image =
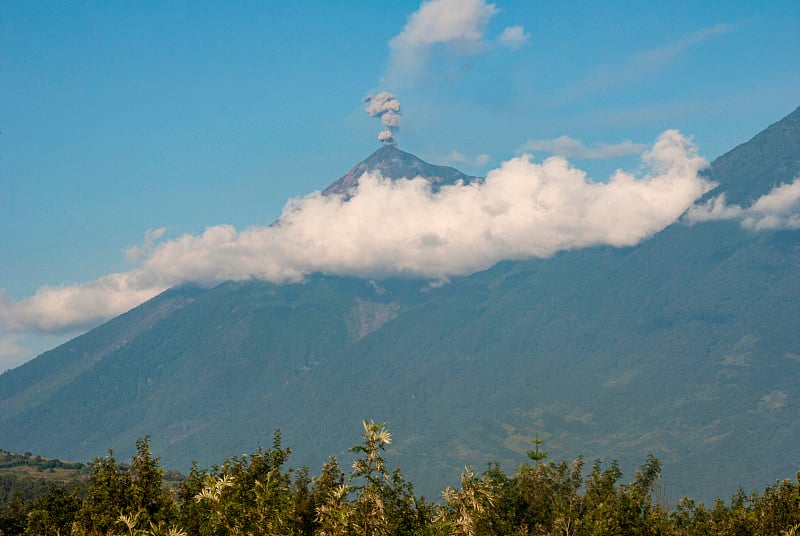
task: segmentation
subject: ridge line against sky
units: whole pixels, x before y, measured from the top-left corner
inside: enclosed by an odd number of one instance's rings
[[[460,166],[473,175],[556,177],[552,168],[569,177],[584,170],[590,187],[601,192],[604,183],[587,177],[610,177],[618,167],[643,178],[648,172],[638,158],[669,128],[691,135],[701,154],[716,157],[797,107],[800,7],[793,1],[755,7],[744,2],[670,3],[630,6],[625,3],[536,5],[475,0],[436,0],[428,2],[397,2],[374,11],[355,1],[322,8],[311,3],[277,6],[117,6],[5,3],[0,9],[2,123],[0,127],[0,289],[0,370],[20,363],[80,331],[44,335],[14,309],[42,288],[60,289],[102,280],[135,296],[148,282],[114,279],[114,274],[133,274],[165,245],[204,238],[224,241],[226,231],[240,238],[275,220],[287,198],[292,208],[322,202],[306,193],[323,188],[376,146],[376,123],[358,106],[359,98],[388,91],[403,102],[403,133],[394,132],[401,147],[433,162]],[[728,206],[722,196],[690,210],[685,221],[697,224],[713,218],[736,218],[751,230],[794,225],[794,182],[751,207]],[[430,207],[443,201],[413,185],[388,188],[375,177],[371,192]],[[84,304],[98,321],[147,296],[153,286],[135,299]],[[425,249],[443,248],[446,232],[417,235]],[[469,195],[460,191],[447,198],[464,204]],[[572,168],[559,159],[542,162],[550,154],[571,159]],[[681,159],[693,161],[687,140]],[[287,207],[283,218],[296,217]]]

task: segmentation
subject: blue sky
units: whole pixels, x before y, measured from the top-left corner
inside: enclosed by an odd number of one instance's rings
[[[403,104],[399,146],[431,162],[448,164],[481,176],[525,151],[539,161],[556,151],[600,182],[619,166],[636,172],[640,153],[668,129],[676,129],[693,140],[701,155],[712,160],[800,106],[800,4],[794,1],[755,2],[489,2],[465,0],[454,10],[452,0],[429,2],[285,2],[157,2],[4,2],[0,7],[0,285],[5,316],[0,331],[0,370],[19,363],[100,321],[46,327],[14,322],[14,306],[46,287],[61,288],[136,269],[141,260],[129,248],[147,249],[145,233],[161,242],[202,234],[207,227],[228,224],[239,230],[268,224],[280,216],[286,201],[323,188],[377,148],[380,122],[364,113],[363,97],[388,90]]]

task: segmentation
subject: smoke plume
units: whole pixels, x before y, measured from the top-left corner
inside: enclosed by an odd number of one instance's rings
[[[378,117],[385,128],[378,134],[378,139],[385,145],[396,146],[398,137],[401,119],[400,104],[398,99],[393,95],[387,92],[381,92],[374,96],[368,96],[363,100],[366,104],[365,111],[372,117]]]

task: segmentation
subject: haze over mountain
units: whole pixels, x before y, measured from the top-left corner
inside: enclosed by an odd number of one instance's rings
[[[0,377],[0,435],[2,448],[86,461],[112,448],[122,456],[132,451],[135,439],[148,433],[165,466],[185,469],[193,458],[206,466],[270,441],[272,428],[281,428],[295,462],[317,469],[332,450],[343,455],[356,441],[361,418],[389,421],[395,441],[387,457],[429,496],[454,479],[465,463],[479,467],[494,459],[512,467],[524,460],[529,441],[537,432],[553,458],[619,456],[623,469],[630,473],[651,449],[663,461],[667,496],[726,497],[739,485],[754,489],[798,471],[800,376],[800,234],[793,219],[800,209],[793,185],[800,174],[800,108],[749,141],[716,160],[705,177],[719,186],[681,220],[637,245],[602,245],[558,253],[550,258],[501,262],[471,275],[452,275],[447,284],[432,287],[426,280],[313,275],[298,283],[229,282],[210,288],[187,285],[177,287]],[[475,178],[420,161],[394,147],[384,147],[360,164],[396,178],[410,168],[441,178],[440,185]],[[328,189],[335,193],[349,191],[348,174]],[[385,184],[367,174],[367,186]]]

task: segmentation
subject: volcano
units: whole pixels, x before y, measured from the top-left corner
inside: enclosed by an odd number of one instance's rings
[[[465,464],[481,469],[494,460],[511,469],[525,461],[532,437],[543,439],[550,459],[616,459],[629,477],[651,451],[663,462],[663,495],[672,500],[688,495],[707,502],[717,496],[728,498],[737,488],[760,489],[780,478],[794,478],[800,433],[800,230],[746,231],[734,220],[689,225],[678,222],[633,248],[599,247],[561,253],[551,258],[500,263],[487,270],[437,286],[411,279],[372,280],[315,274],[300,283],[230,282],[211,288],[180,286],[0,376],[0,449],[85,461],[113,449],[121,458],[132,453],[137,438],[150,434],[152,448],[167,468],[187,469],[193,459],[205,467],[271,442],[272,430],[279,428],[292,452],[291,464],[317,470],[331,454],[347,459],[349,447],[358,442],[361,419],[388,421],[394,441],[385,456],[424,494],[436,497],[444,485],[455,484]],[[800,109],[713,162],[709,175],[732,200],[745,202],[800,176]],[[382,147],[325,190],[329,194],[348,195],[364,172],[377,171],[390,178],[423,176],[435,186],[476,179],[451,168],[428,164],[394,147]]]

